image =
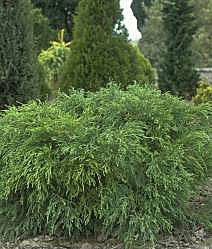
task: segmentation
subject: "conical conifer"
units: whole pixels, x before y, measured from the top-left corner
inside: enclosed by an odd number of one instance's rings
[[[67,90],[71,87],[80,88],[93,91],[105,86],[110,81],[115,81],[121,85],[124,89],[130,83],[143,79],[142,74],[145,74],[143,67],[139,61],[136,50],[129,44],[126,38],[126,31],[121,24],[122,18],[122,13],[120,7],[119,0],[81,0],[75,18],[75,24],[73,34],[73,38],[70,55],[64,67],[61,78],[62,90]]]
[[[35,55],[33,47],[33,25],[31,15],[31,9],[32,7],[29,0],[18,0],[14,1],[4,0],[0,2],[0,109],[5,108],[6,106],[20,103],[24,103],[30,99],[38,96],[39,92],[39,84],[37,79],[38,75],[38,69],[36,63]]]
[[[196,19],[193,13],[193,6],[191,0],[167,0],[163,5],[163,19],[164,27],[166,31],[166,36],[165,41],[166,49],[162,57],[162,61],[161,70],[159,73],[159,86],[162,91],[168,91],[173,94],[179,96],[189,99],[196,94],[196,90],[197,84],[199,80],[199,75],[195,68],[194,54],[192,50],[192,43],[194,35],[197,30],[197,24]]]

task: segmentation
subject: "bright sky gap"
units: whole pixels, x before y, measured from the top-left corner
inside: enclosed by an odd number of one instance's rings
[[[120,0],[120,5],[123,10],[124,19],[124,23],[126,27],[128,30],[129,34],[129,38],[133,41],[139,40],[141,38],[141,34],[140,33],[137,29],[137,21],[133,14],[133,13],[130,7],[132,0]]]

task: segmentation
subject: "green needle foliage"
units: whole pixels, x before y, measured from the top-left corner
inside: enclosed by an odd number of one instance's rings
[[[67,92],[70,87],[81,88],[87,90],[95,91],[102,87],[106,86],[108,82],[113,80],[119,83],[125,90],[129,83],[136,81],[143,83],[143,78],[148,78],[149,75],[145,75],[146,70],[140,62],[138,58],[137,53],[133,47],[128,42],[126,38],[126,30],[121,24],[122,16],[119,4],[119,0],[108,1],[98,0],[82,0],[79,4],[77,14],[74,19],[75,23],[73,34],[73,41],[71,46],[70,55],[65,64],[61,77],[61,89],[66,92]],[[150,79],[153,74],[151,70]],[[152,68],[147,62],[148,67]],[[145,57],[141,59],[145,61]],[[145,83],[149,83],[148,79]]]
[[[34,51],[33,23],[31,14],[32,12],[32,7],[29,0],[8,1],[4,0],[0,2],[0,109],[4,108],[9,105],[24,103],[31,99],[39,96],[40,92],[40,84],[38,78],[38,65],[36,64],[35,49]]]
[[[208,167],[212,165],[211,156],[211,115],[212,107],[208,105],[191,105],[168,94],[162,95],[159,91],[153,90],[147,87],[141,88],[137,85],[130,86],[127,91],[123,91],[115,84],[96,93],[86,93],[82,91],[71,91],[70,96],[63,94],[59,96],[54,103],[42,103],[36,102],[6,111],[0,119],[0,133],[5,135],[0,139],[0,234],[1,238],[11,238],[30,235],[36,235],[44,232],[48,234],[64,234],[70,236],[78,232],[94,231],[101,224],[100,228],[105,230],[110,234],[128,243],[138,240],[153,240],[160,231],[170,231],[177,222],[187,222],[187,202],[201,179],[205,179]]]
[[[195,68],[195,63],[193,55],[192,46],[193,37],[197,30],[197,26],[196,19],[194,16],[194,9],[192,4],[190,0],[166,0],[163,4],[163,21],[165,32],[166,30],[165,45],[166,49],[162,56],[161,71],[159,71],[159,86],[162,91],[168,91],[174,95],[181,96],[187,99],[191,99],[191,97],[195,95],[197,86],[199,79],[199,75]]]

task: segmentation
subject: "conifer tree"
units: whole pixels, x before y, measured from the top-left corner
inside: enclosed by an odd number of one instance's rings
[[[38,74],[34,50],[33,47],[33,25],[31,15],[31,9],[32,7],[29,0],[18,0],[14,1],[4,0],[0,2],[0,109],[4,108],[9,105],[24,103],[30,99],[38,96],[39,92]]]
[[[137,26],[138,30],[142,33],[145,23],[148,18],[148,16],[147,9],[151,7],[155,1],[156,0],[132,0],[131,7],[133,13],[137,20]]]
[[[130,83],[136,81],[140,81],[143,76],[148,70],[145,71],[137,56],[137,51],[127,42],[126,30],[121,23],[123,17],[120,7],[119,0],[114,0],[110,1],[106,0],[81,0],[77,12],[75,19],[75,24],[73,32],[73,40],[71,44],[71,48],[70,55],[64,67],[61,78],[62,90],[66,91],[70,87],[81,88],[94,91],[106,85],[109,81],[113,80],[120,84],[124,89]]]
[[[190,0],[168,0],[163,2],[163,20],[164,26],[166,33],[165,44],[166,48],[163,55],[160,75],[159,80],[159,86],[162,91],[168,91],[175,95],[185,97],[183,98],[190,99],[194,95],[196,91],[196,87],[199,80],[199,76],[195,69],[195,62],[193,58],[192,43],[194,34],[197,30],[196,20],[193,14],[193,7]]]

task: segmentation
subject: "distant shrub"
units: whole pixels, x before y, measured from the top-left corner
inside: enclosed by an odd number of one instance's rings
[[[201,81],[198,88],[197,89],[197,93],[195,97],[193,99],[194,103],[198,104],[208,102],[212,102],[212,85],[207,82],[209,81],[203,80],[205,81]]]
[[[0,142],[0,230],[1,238],[8,238],[39,234],[44,231],[49,234],[61,234],[70,235],[77,232],[93,231],[98,226],[127,243],[140,239],[145,240],[153,240],[160,231],[170,231],[176,222],[187,222],[186,204],[198,183],[205,175],[208,166],[212,166],[211,157],[211,112],[212,108],[208,105],[191,105],[168,94],[163,95],[158,91],[146,87],[142,88],[136,85],[130,86],[127,91],[122,91],[114,84],[96,93],[84,93],[84,91],[71,91],[70,96],[62,94],[52,103],[32,103],[18,108],[12,108],[3,114],[0,120],[0,131],[2,135]]]
[[[51,42],[50,41],[51,47],[46,50],[42,50],[38,57],[39,62],[43,69],[45,73],[46,79],[49,86],[53,91],[58,90],[59,86],[58,81],[58,77],[62,67],[70,51],[69,43],[64,42],[64,30],[63,30],[58,33],[58,42],[55,41]]]

